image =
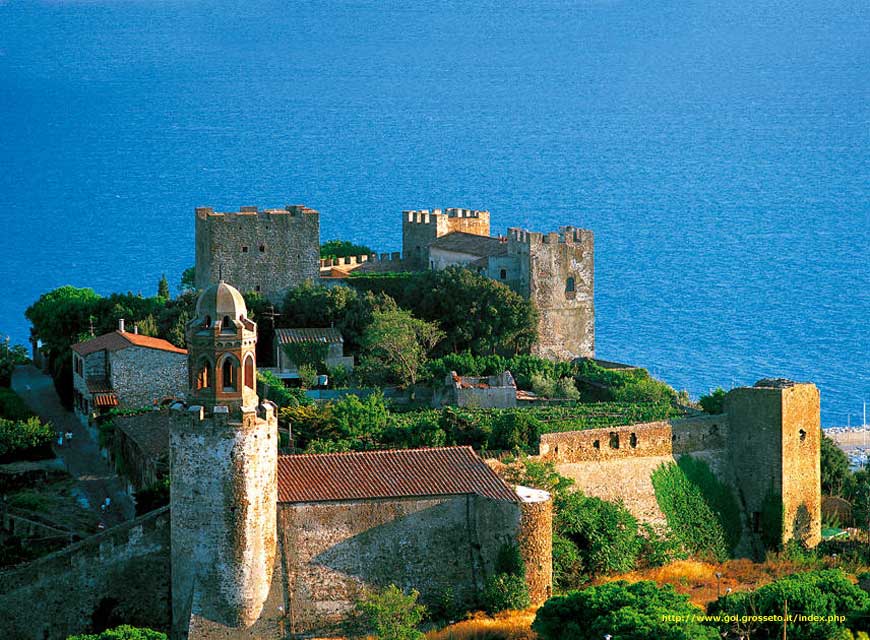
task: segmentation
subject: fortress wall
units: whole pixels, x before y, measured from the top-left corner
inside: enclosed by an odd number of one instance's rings
[[[169,508],[165,507],[86,539],[58,552],[0,574],[0,637],[21,640],[64,640],[67,636],[87,632],[93,622],[102,620],[114,624],[124,623],[158,629],[168,629],[170,624],[170,591]]]
[[[495,501],[471,495],[447,497],[371,500],[356,502],[279,504],[279,531],[282,567],[288,587],[288,609],[287,630],[293,633],[322,633],[339,632],[341,623],[367,588],[383,588],[393,583],[403,589],[419,589],[421,602],[431,604],[438,601],[449,588],[461,602],[472,601],[488,575],[492,573],[499,547],[519,528],[520,512],[518,503]]]

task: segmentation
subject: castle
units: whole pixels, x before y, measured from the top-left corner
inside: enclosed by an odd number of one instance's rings
[[[208,207],[196,208],[196,286],[201,289],[222,278],[237,285],[241,291],[257,291],[274,302],[281,302],[287,290],[308,280],[313,281],[327,275],[332,284],[354,269],[385,271],[441,269],[457,264],[505,284],[534,303],[539,313],[538,340],[533,349],[534,354],[555,359],[594,356],[594,244],[592,231],[566,226],[557,233],[541,233],[511,228],[506,236],[490,236],[490,212],[455,208],[402,212],[402,254],[360,256],[331,260],[319,260],[319,213],[300,204],[282,209],[259,210],[252,206],[241,207],[239,212],[219,213]]]
[[[176,404],[170,412],[172,629],[174,638],[270,638],[337,631],[366,589],[394,583],[419,590],[423,602],[435,602],[450,589],[461,602],[474,602],[487,576],[492,575],[500,548],[506,543],[516,544],[525,561],[531,595],[538,603],[550,596],[552,580],[550,497],[544,492],[509,487],[468,447],[334,454],[279,456],[275,405],[257,398],[255,351],[257,334],[240,292],[222,281],[202,291],[187,332],[190,385],[187,405]]]

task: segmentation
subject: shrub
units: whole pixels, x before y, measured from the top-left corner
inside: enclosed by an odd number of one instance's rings
[[[7,343],[0,345],[0,387],[6,387],[10,386],[12,374],[16,366],[29,362],[27,355],[27,349],[21,345],[10,345]]]
[[[669,640],[719,640],[717,630],[693,621],[693,616],[704,615],[701,610],[688,602],[687,596],[677,594],[669,584],[661,587],[650,581],[643,581],[631,584],[621,580],[551,598],[539,609],[532,627],[542,640],[586,640],[590,638],[602,638],[609,635],[620,640],[649,640],[653,638],[665,638]],[[680,616],[683,621],[676,625],[667,616]]]
[[[0,418],[5,418],[11,420],[26,420],[34,416],[34,414],[17,394],[9,388],[0,387]]]
[[[258,370],[257,374],[258,382],[258,392],[262,399],[268,399],[275,403],[279,408],[313,404],[312,400],[306,396],[303,390],[295,388],[287,388],[279,378],[269,371]]]
[[[358,256],[363,255],[370,256],[373,252],[367,245],[357,245],[349,241],[334,239],[321,244],[320,251],[320,257],[325,259]]]
[[[66,640],[167,640],[167,635],[163,633],[146,628],[139,628],[126,625],[122,625],[113,629],[110,629],[97,634],[88,634],[69,636]]]
[[[720,414],[724,412],[724,403],[726,395],[725,390],[719,387],[709,394],[701,396],[699,400],[699,403],[704,411],[709,414]]]
[[[390,586],[382,591],[370,593],[356,604],[356,609],[363,619],[366,626],[375,633],[375,637],[381,640],[420,640],[425,636],[416,628],[422,620],[426,610],[424,606],[417,604],[419,594],[416,590],[407,595],[394,585]]]
[[[512,575],[508,573],[499,573],[490,577],[485,584],[482,596],[482,603],[487,613],[492,614],[507,610],[520,610],[530,606],[531,602],[525,578],[521,575]]]
[[[822,638],[835,638],[835,634],[849,628],[866,628],[866,617],[870,610],[870,596],[858,586],[853,584],[840,569],[806,572],[787,576],[754,591],[733,593],[726,597],[722,597],[710,605],[709,614],[714,615],[772,617],[782,615],[787,600],[789,611],[819,617],[817,621],[807,620],[789,627],[789,638],[796,640],[814,640]],[[752,631],[752,638],[778,638],[782,629],[782,622],[760,620]],[[720,623],[720,631],[732,631],[730,623]],[[843,616],[845,620],[838,620],[835,616]]]
[[[55,436],[54,429],[34,416],[25,420],[11,420],[0,418],[0,463],[21,460],[35,460],[52,457],[51,444]]]
[[[593,497],[588,497],[579,492],[573,492],[561,498],[558,503],[555,527],[559,535],[576,545],[581,567],[565,567],[562,571],[576,575],[581,574],[591,576],[614,572],[625,572],[634,569],[642,541],[639,537],[637,521],[622,504],[609,502]]]

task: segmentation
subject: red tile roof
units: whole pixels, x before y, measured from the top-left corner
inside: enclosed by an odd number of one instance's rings
[[[92,397],[94,405],[98,407],[113,407],[118,406],[119,402],[117,396],[113,391],[109,393],[94,393]]]
[[[116,330],[112,332],[72,346],[72,350],[82,356],[104,350],[109,351],[117,351],[131,347],[140,347],[154,349],[187,355],[187,350],[177,347],[166,340],[129,332],[121,332]]]
[[[451,232],[430,242],[429,247],[447,251],[483,257],[502,255],[507,255],[507,243],[504,238],[485,236],[461,232]]]
[[[518,498],[513,490],[487,466],[471,447],[439,448],[328,454],[308,454],[278,456],[278,502],[287,503],[474,494],[497,500],[517,502]]]

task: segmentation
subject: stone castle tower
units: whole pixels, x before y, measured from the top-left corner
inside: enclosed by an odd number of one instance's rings
[[[173,411],[170,430],[173,638],[198,638],[197,629],[237,629],[251,626],[259,616],[269,592],[276,553],[276,514],[277,420],[273,404],[260,403],[256,392],[256,324],[248,319],[246,306],[239,291],[222,281],[204,290],[198,300],[195,318],[186,327],[190,377],[189,406],[185,411]]]
[[[592,231],[571,227],[562,227],[559,233],[544,234],[515,228],[508,229],[508,256],[515,258],[518,271],[514,287],[519,293],[533,302],[540,313],[537,342],[532,352],[542,357],[560,359],[579,357],[594,357],[595,348],[594,331],[594,240]]]
[[[727,394],[725,406],[729,424],[728,462],[734,474],[739,499],[747,517],[748,528],[767,542],[785,543],[794,539],[814,547],[821,539],[820,454],[821,438],[819,389],[814,385],[781,379],[763,379],[753,386],[733,389]]]
[[[431,242],[452,232],[459,232],[482,236],[490,236],[490,212],[458,208],[443,209],[403,211],[402,234],[403,241],[402,254],[407,266],[414,269],[428,269],[428,247]]]
[[[291,205],[281,209],[258,210],[257,206],[243,206],[239,212],[220,213],[209,207],[196,207],[196,242],[195,285],[200,290],[222,278],[233,283],[241,292],[256,291],[275,302],[281,302],[287,290],[310,279],[316,281],[319,276],[320,240],[319,212],[302,205]]]

